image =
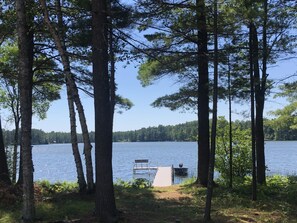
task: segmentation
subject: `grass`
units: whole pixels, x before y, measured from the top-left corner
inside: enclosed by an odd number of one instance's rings
[[[206,189],[197,186],[190,181],[184,184],[161,188],[152,188],[145,182],[128,183],[120,181],[115,186],[115,196],[117,207],[121,214],[121,223],[165,223],[182,222],[187,223],[198,222],[202,222],[206,195]],[[297,223],[297,199],[297,177],[281,177],[275,176],[267,180],[267,186],[258,187],[258,201],[251,201],[251,191],[249,182],[237,186],[231,190],[223,186],[219,186],[214,189],[214,196],[212,202],[212,222],[240,222],[244,223],[251,222],[280,222]],[[76,185],[65,183],[61,183],[54,185],[39,182],[35,187],[36,197],[36,212],[37,222],[43,223],[81,219],[81,222],[96,222],[93,215],[94,207],[94,195],[80,195],[77,191]],[[0,223],[10,223],[19,222],[21,205],[16,198],[15,202],[9,202],[5,205],[1,200],[0,209]]]

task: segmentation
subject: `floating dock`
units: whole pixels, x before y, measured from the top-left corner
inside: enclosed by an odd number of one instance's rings
[[[158,168],[159,167],[154,167],[150,166],[149,160],[147,159],[138,159],[136,160],[135,160],[133,168],[133,173],[136,173],[138,171],[144,171],[149,170],[147,171],[153,170],[157,170]]]
[[[138,159],[134,161],[133,172],[135,175],[139,170],[140,172],[144,171],[148,171],[149,174],[151,169],[152,170],[156,171],[156,173],[153,181],[152,186],[157,187],[164,187],[173,185],[174,179],[174,170],[173,166],[166,167],[162,167],[150,166],[150,163],[148,159]]]
[[[157,168],[157,172],[156,174],[152,185],[155,187],[162,187],[171,186],[173,183],[173,168],[171,167],[159,167]]]

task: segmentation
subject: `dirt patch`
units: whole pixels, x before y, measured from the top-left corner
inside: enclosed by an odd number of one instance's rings
[[[168,199],[177,201],[181,200],[190,199],[193,197],[189,194],[186,194],[181,192],[180,186],[176,185],[173,185],[175,186],[160,188],[156,187],[154,191],[153,189],[153,192],[155,199]]]

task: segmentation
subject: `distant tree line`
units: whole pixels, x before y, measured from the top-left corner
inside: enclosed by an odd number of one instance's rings
[[[113,137],[113,142],[134,142],[169,141],[197,141],[197,121],[192,121],[181,124],[164,126],[162,125],[155,127],[142,128],[138,130],[124,131],[114,132]],[[297,129],[293,129],[288,126],[284,126],[281,128],[275,125],[274,120],[265,119],[264,126],[265,140],[297,140]],[[56,132],[52,131],[47,133],[41,130],[33,129],[32,132],[32,144],[35,145],[41,144],[62,143],[71,143],[71,134],[66,132]],[[4,130],[3,133],[6,146],[7,145],[12,145],[14,138],[14,130]],[[241,121],[237,120],[233,122],[234,127],[243,130],[250,129],[250,121]],[[83,143],[83,138],[81,133],[77,134],[78,143]],[[90,141],[93,142],[95,141],[95,137],[94,132],[90,132]]]

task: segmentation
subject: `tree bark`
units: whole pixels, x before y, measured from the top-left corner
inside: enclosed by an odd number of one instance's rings
[[[233,140],[232,121],[232,104],[231,87],[231,70],[229,62],[229,58],[228,61],[228,93],[229,111],[229,172],[230,177],[229,182],[229,188],[232,188],[233,186],[233,142],[232,144]]]
[[[70,88],[70,92],[72,95],[72,99],[76,105],[79,116],[81,127],[84,145],[84,152],[86,164],[87,180],[87,190],[91,193],[94,189],[93,167],[92,163],[91,152],[92,146],[90,141],[88,129],[84,112],[83,106],[80,99],[77,86],[76,86],[74,78],[71,72],[69,57],[67,54],[67,48],[66,48],[63,28],[61,5],[59,0],[56,0],[56,4],[58,13],[58,17],[60,29],[60,32],[56,32],[49,19],[48,10],[47,12],[46,4],[45,0],[40,0],[44,12],[44,16],[45,22],[50,31],[51,35],[52,35],[58,50],[61,57],[67,83],[67,87]]]
[[[16,183],[16,179],[17,165],[18,146],[19,130],[19,126],[20,120],[16,120],[15,122],[15,126],[14,141],[13,156],[12,163],[13,161],[12,172],[12,182],[15,183]]]
[[[111,9],[112,8],[111,1],[109,2],[109,6],[108,8],[110,16],[109,19],[109,33],[108,31],[109,37],[109,49],[110,67],[110,92],[111,110],[111,125],[113,128],[113,120],[115,108],[116,89],[115,78],[115,62],[114,47],[113,28],[113,21]]]
[[[205,206],[204,221],[207,221],[206,222],[211,220],[211,204],[213,193],[214,180],[213,182],[214,174],[215,158],[216,144],[216,139],[217,117],[217,113],[218,91],[218,41],[217,12],[217,1],[215,1],[214,4],[214,81],[213,102],[213,110],[211,138],[211,146],[209,164],[208,180],[207,189],[206,205]]]
[[[12,182],[15,183],[16,183],[17,164],[18,162],[18,154],[19,136],[20,123],[21,119],[20,112],[19,96],[19,92],[18,87],[15,86],[14,85],[12,90],[13,92],[14,93],[10,94],[10,100],[12,101],[11,106],[10,105],[13,114],[14,120],[15,129],[14,136],[13,149],[12,168]],[[17,96],[18,94],[18,99],[14,99],[16,94]]]
[[[82,163],[81,158],[79,151],[77,139],[76,124],[76,119],[75,114],[74,103],[72,98],[71,89],[69,88],[67,83],[66,82],[67,88],[67,95],[70,121],[71,131],[71,137],[72,149],[75,161],[77,173],[78,182],[79,186],[79,190],[80,192],[84,192],[86,188],[86,182],[84,176]]]
[[[253,32],[252,30],[253,37],[252,35],[253,41],[252,39],[253,45],[253,58],[254,74],[255,96],[256,108],[255,131],[256,140],[257,174],[257,182],[264,185],[266,176],[265,171],[265,158],[264,135],[263,120],[263,116],[265,96],[265,86],[262,86],[262,83],[260,78],[259,55],[259,49],[258,36],[257,29],[253,23],[252,26]]]
[[[257,160],[257,182],[260,184],[266,184],[266,176],[265,153],[265,146],[264,125],[263,114],[264,110],[265,98],[266,87],[267,73],[267,0],[264,0],[263,6],[264,10],[263,29],[263,36],[262,69],[262,76],[260,81],[260,74],[256,83],[256,96],[255,94],[256,100],[256,140]]]
[[[92,0],[92,46],[93,74],[95,113],[95,149],[96,171],[96,195],[95,208],[96,216],[103,222],[116,222],[117,218],[118,218],[115,203],[113,182],[112,165],[112,123],[109,74],[108,69],[108,33],[107,10],[107,2],[104,0]]]
[[[26,11],[26,7],[32,7],[34,3],[31,1],[17,0],[16,3],[17,25],[17,30],[19,53],[19,75],[18,79],[20,96],[20,110],[22,119],[21,126],[21,141],[22,157],[23,179],[23,203],[22,218],[24,222],[33,222],[35,217],[34,195],[33,176],[33,168],[32,153],[31,140],[32,118],[32,97],[33,75],[33,32],[29,25],[33,20]]]
[[[18,183],[16,184],[21,186],[23,183],[23,169],[22,154],[22,145],[20,145],[20,149],[19,160],[19,170],[18,172],[19,174],[17,182]]]
[[[70,87],[74,103],[75,103],[78,113],[80,121],[82,131],[82,135],[84,144],[84,151],[86,166],[87,187],[87,191],[89,192],[93,192],[94,190],[94,179],[93,168],[91,151],[92,147],[89,136],[89,133],[86,121],[84,110],[79,96],[77,87],[74,80],[73,79],[73,75],[70,74],[66,76],[70,77],[69,78],[68,82],[69,82]]]
[[[5,147],[3,137],[1,122],[1,119],[0,122],[0,181],[1,185],[3,183],[10,186],[11,182],[9,175],[9,172],[7,164],[7,159],[5,151]]]
[[[209,141],[209,87],[208,66],[207,33],[205,8],[205,4],[204,0],[196,0],[197,12],[197,17],[198,39],[198,72],[199,76],[198,91],[198,177],[197,182],[204,186],[207,186],[208,178],[209,158],[210,154]]]
[[[256,163],[256,156],[255,127],[255,95],[254,97],[255,92],[254,87],[254,60],[253,56],[254,44],[253,40],[254,30],[253,26],[254,26],[253,22],[250,22],[249,27],[249,53],[250,73],[250,83],[251,103],[251,121],[252,149],[252,200],[257,200],[257,184]]]

